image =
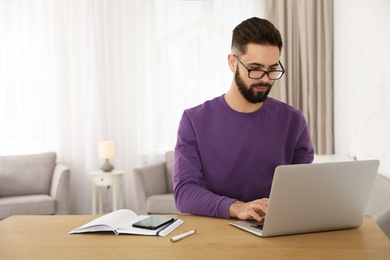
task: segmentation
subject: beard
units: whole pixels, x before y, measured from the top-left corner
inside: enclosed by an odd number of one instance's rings
[[[253,103],[261,103],[265,101],[269,94],[271,90],[273,84],[265,83],[258,83],[252,84],[248,87],[241,78],[237,69],[235,73],[235,82],[239,90],[242,95],[248,102]],[[255,91],[254,87],[267,87],[267,89],[265,92],[261,92]]]

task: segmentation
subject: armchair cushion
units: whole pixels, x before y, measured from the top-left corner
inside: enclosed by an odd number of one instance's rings
[[[163,194],[150,196],[147,200],[146,203],[146,211],[150,214],[177,214],[181,213],[176,209],[174,198],[172,193],[167,193],[169,194]]]
[[[0,156],[0,197],[18,196],[38,194],[49,194],[51,186],[51,182],[56,160],[56,153],[45,153],[45,154],[14,156]],[[30,184],[34,182],[34,186]]]
[[[166,176],[167,180],[168,190],[169,193],[173,193],[173,183],[172,179],[173,175],[174,159],[174,152],[172,151],[170,151],[166,153],[166,171],[167,175]]]
[[[33,195],[21,196],[7,197],[0,199],[0,208],[1,210],[0,215],[0,219],[13,215],[23,215],[27,214],[40,215],[51,215],[56,213],[55,211],[56,201],[51,197],[47,195],[42,194],[40,195]]]

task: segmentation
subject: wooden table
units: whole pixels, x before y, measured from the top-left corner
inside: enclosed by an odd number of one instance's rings
[[[174,216],[183,219],[185,223],[166,237],[152,237],[128,235],[101,234],[78,234],[68,235],[69,231],[84,224],[97,217],[88,215],[70,215],[68,216],[13,216],[0,222],[0,259],[86,259],[216,259],[237,259],[241,260],[254,259],[363,259],[390,259],[390,241],[387,237],[371,218],[366,217],[361,228],[340,231],[326,232],[268,238],[261,238],[229,225],[228,220],[222,219],[182,215]],[[171,237],[192,229],[197,229],[196,234],[175,243],[170,242]]]

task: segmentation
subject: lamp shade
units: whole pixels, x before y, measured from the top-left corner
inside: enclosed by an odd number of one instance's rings
[[[115,146],[113,141],[100,141],[99,144],[99,157],[104,159],[113,158],[115,155]]]

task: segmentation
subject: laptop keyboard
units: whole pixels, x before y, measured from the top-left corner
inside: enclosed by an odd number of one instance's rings
[[[263,230],[263,223],[259,224],[251,225],[251,227],[256,228],[260,230]]]

